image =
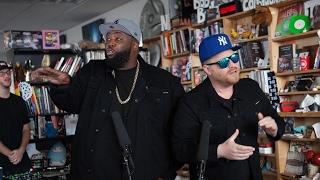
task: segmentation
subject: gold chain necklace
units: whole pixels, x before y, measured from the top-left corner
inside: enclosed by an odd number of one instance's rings
[[[127,98],[125,98],[127,99],[123,101],[120,96],[119,93],[117,86],[116,84],[116,90],[115,88],[117,98],[120,104],[122,105],[127,103],[127,101],[128,103],[130,99],[134,89],[136,85],[137,80],[139,72],[139,68],[140,66],[139,61],[137,61],[137,65],[135,74],[133,84],[129,94]],[[115,79],[115,72],[113,69],[112,74]]]

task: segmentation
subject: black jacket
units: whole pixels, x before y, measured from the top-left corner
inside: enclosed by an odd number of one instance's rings
[[[110,113],[117,110],[117,101],[115,93],[115,82],[110,69],[103,61],[91,61],[84,66],[73,80],[69,86],[61,87],[53,87],[50,94],[57,106],[69,112],[79,114],[79,118],[72,148],[72,177],[76,180],[116,180],[125,179],[125,171],[122,165],[122,157],[118,141],[111,118]],[[129,118],[126,122],[125,125],[133,145],[133,158],[135,165],[134,179],[138,180],[152,180],[158,177],[164,177],[164,179],[170,179],[175,175],[175,171],[170,143],[170,128],[172,124],[172,115],[178,99],[184,92],[179,80],[164,70],[148,65],[139,56],[139,61],[141,66],[137,84],[129,102],[130,103]]]
[[[195,155],[196,155],[201,126],[201,121],[205,120],[209,120],[212,125],[210,132],[208,159],[206,169],[206,177],[210,180],[217,179],[230,180],[241,179],[241,174],[245,171],[251,174],[251,179],[257,180],[261,180],[262,178],[259,162],[259,155],[257,139],[258,131],[258,120],[257,113],[260,112],[265,116],[270,116],[274,118],[278,126],[278,133],[275,138],[269,137],[272,141],[280,138],[284,131],[284,124],[283,120],[271,106],[268,99],[262,91],[256,82],[250,79],[241,79],[234,87],[234,92],[231,100],[234,107],[231,107],[226,103],[218,95],[212,86],[208,77],[203,83],[191,91],[182,99],[177,111],[173,127],[173,134],[172,141],[176,156],[179,161],[194,164],[196,160]],[[247,160],[241,161],[232,161],[221,158],[217,159],[217,149],[218,145],[224,142],[234,133],[237,127],[240,133],[236,140],[236,143],[252,146],[256,148],[253,155]],[[193,178],[195,174],[194,165],[191,169]]]

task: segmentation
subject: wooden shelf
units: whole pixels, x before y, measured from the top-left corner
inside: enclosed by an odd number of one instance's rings
[[[233,20],[242,18],[253,15],[255,11],[253,8],[252,10],[241,12],[226,16],[225,16],[221,18],[229,19]]]
[[[275,157],[275,156],[274,152],[273,154],[261,154],[260,152],[260,156],[263,157]]]
[[[276,172],[268,171],[262,171],[262,175],[265,176],[277,176]]]
[[[308,112],[304,113],[292,112],[282,112],[278,113],[280,115],[278,116],[285,117],[320,117],[320,112]]]
[[[292,91],[294,92],[289,92],[283,93],[279,92],[278,95],[281,96],[286,96],[299,95],[314,94],[320,94],[320,91]]]
[[[307,0],[284,0],[286,1],[282,1],[280,2],[275,4],[269,5],[270,7],[279,8],[290,5],[291,4],[298,2],[304,2]]]
[[[176,29],[164,31],[161,32],[161,34],[168,33],[172,33],[180,31],[180,30],[184,30],[189,29],[189,26],[183,26],[181,27],[180,27]]]
[[[307,142],[318,142],[319,144],[320,140],[320,139],[316,139],[306,138],[294,138],[286,137],[282,137],[281,140],[288,141],[292,141]]]
[[[143,40],[143,43],[148,43],[160,40],[160,35],[159,35],[149,38]]]
[[[311,30],[313,31],[309,31],[301,34],[294,35],[290,35],[282,37],[276,37],[271,40],[274,42],[282,42],[294,40],[306,38],[311,37],[317,36],[317,30]]]
[[[320,73],[320,69],[310,69],[312,70],[302,71],[292,72],[288,72],[276,73],[276,76],[293,76],[298,75],[311,74]]]
[[[186,52],[182,53],[176,54],[169,56],[163,56],[168,59],[172,59],[180,57],[189,56],[190,54],[190,52]]]
[[[287,175],[283,173],[281,173],[281,178],[284,180],[298,180],[301,178],[297,178],[294,176],[298,176],[296,175]]]
[[[264,70],[269,70],[270,69],[269,65],[268,67],[258,67],[260,68],[256,67],[252,68],[241,69],[240,72],[241,73],[253,71]]]
[[[234,43],[242,43],[256,41],[267,40],[268,39],[268,35],[264,35],[266,36],[262,36],[250,39],[246,39],[234,41]]]
[[[195,28],[199,28],[207,26],[213,24],[215,22],[221,21],[225,18],[223,17],[219,17],[214,19],[209,19],[206,24],[204,23],[200,23],[192,24],[192,26],[190,27],[197,29]]]

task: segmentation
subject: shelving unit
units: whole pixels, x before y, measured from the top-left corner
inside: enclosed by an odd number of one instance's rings
[[[271,37],[269,41],[269,45],[271,48],[271,62],[270,68],[276,72],[278,71],[279,46],[290,44],[296,44],[297,49],[305,46],[318,45],[317,30],[313,30],[305,32],[300,34],[283,36],[284,37],[275,37],[275,31],[277,23],[277,17],[279,12],[279,8],[285,7],[294,3],[304,2],[307,0],[287,0],[289,1],[284,1],[269,7],[271,11],[273,20],[270,26],[271,32]],[[275,154],[276,154],[278,168],[277,173],[277,180],[292,180],[299,179],[292,175],[288,175],[285,171],[287,160],[287,156],[289,149],[291,143],[309,143],[312,145],[312,149],[319,152],[319,139],[282,137],[283,138],[275,143],[276,150]],[[320,112],[307,112],[303,113],[293,112],[280,112],[279,115],[285,118],[293,118],[295,127],[302,125],[310,126],[315,123],[319,122]],[[276,73],[276,77],[278,86],[278,89],[283,89],[288,81],[293,81],[297,76],[310,75],[320,76],[320,69],[313,69],[312,68],[306,71],[296,71],[298,72],[287,71],[279,73]],[[306,94],[312,95],[319,94],[320,91],[310,91],[301,91],[283,92],[279,92],[278,95],[285,98],[299,102],[301,102]]]
[[[24,65],[26,60],[31,60],[35,70],[36,69],[39,68],[43,59],[44,59],[44,55],[48,56],[50,60],[50,67],[54,67],[57,61],[59,61],[61,57],[65,57],[65,59],[81,55],[80,52],[77,52],[71,49],[51,49],[45,50],[41,49],[37,50],[29,49],[10,49],[13,53],[13,57],[12,62],[14,64],[18,62],[20,63],[20,67]],[[49,86],[49,82],[34,83],[36,82],[28,82],[33,88],[37,88],[34,95],[34,99],[30,101],[31,102],[37,101],[39,110],[42,109],[41,111],[37,111],[31,112],[30,110],[28,117],[34,121],[35,127],[34,131],[34,135],[39,136],[39,129],[38,118],[42,118],[46,121],[50,119],[51,121],[51,117],[56,117],[62,119],[65,115],[69,115],[69,113],[62,111],[55,111],[58,109],[53,109],[53,104],[48,96],[44,94],[44,89]],[[36,143],[36,147],[41,146],[42,150],[45,148],[50,148],[50,146],[38,145],[41,144],[51,144],[60,140],[66,140],[70,141],[73,139],[67,136],[60,134],[58,136],[50,138],[44,137],[32,137],[35,139],[30,140],[30,143]],[[49,99],[45,100],[45,98],[46,97]],[[36,96],[39,95],[39,97]],[[64,127],[64,121],[63,124]]]

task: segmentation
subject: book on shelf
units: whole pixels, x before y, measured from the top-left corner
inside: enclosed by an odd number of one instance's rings
[[[287,45],[283,45],[279,46],[279,53],[278,66],[278,70],[277,72],[279,73],[287,71],[291,71],[293,66],[292,61],[293,58],[295,45],[291,44],[285,44]]]
[[[175,76],[179,77],[181,80],[181,82],[184,82],[191,81],[191,61],[190,56],[185,56],[187,57],[182,57],[174,59],[174,62],[171,67],[171,73]]]
[[[79,68],[83,66],[83,63],[81,57],[76,55],[77,56],[71,56],[67,58],[65,57],[61,57],[60,60],[57,61],[54,67],[55,70],[57,70],[68,73],[70,76],[74,76],[79,69]]]
[[[207,77],[207,76],[203,69],[201,68],[194,68],[193,71],[193,85],[196,86],[203,82]]]
[[[254,41],[250,42],[240,43],[240,46],[243,47],[239,50],[240,54],[238,54],[242,57],[240,57],[240,61],[241,69],[251,68],[256,67],[258,67],[260,61],[265,59],[265,57],[262,43],[259,41]]]
[[[201,28],[199,28],[191,30],[190,35],[191,33],[191,42],[192,46],[191,51],[193,53],[198,53],[199,51],[199,46],[202,40],[207,37],[211,35],[212,35],[224,32],[223,31],[223,26],[221,22],[214,22],[214,24]]]
[[[316,5],[313,10],[312,25],[313,29],[320,29],[320,5]]]

